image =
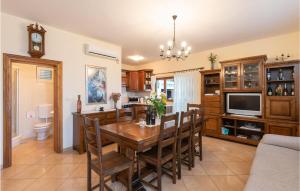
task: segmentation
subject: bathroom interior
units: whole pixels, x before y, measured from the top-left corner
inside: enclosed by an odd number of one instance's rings
[[[53,68],[21,63],[13,63],[12,68],[12,139],[12,147],[14,149],[26,141],[33,140],[37,142],[52,141],[53,127],[52,123],[53,113],[54,86],[53,81]]]

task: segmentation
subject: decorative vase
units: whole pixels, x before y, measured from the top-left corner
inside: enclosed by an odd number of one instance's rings
[[[81,113],[82,106],[81,97],[82,96],[78,95],[77,106],[77,113]]]
[[[214,70],[214,64],[216,63],[212,62],[211,63],[211,70]]]

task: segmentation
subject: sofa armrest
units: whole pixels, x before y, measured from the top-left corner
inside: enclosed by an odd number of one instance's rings
[[[273,145],[281,147],[283,147],[295,150],[300,151],[300,137],[285,136],[279,135],[270,134],[266,134],[265,136],[264,134],[262,141],[261,139],[261,143],[266,144]]]

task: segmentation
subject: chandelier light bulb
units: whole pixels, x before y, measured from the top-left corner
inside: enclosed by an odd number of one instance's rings
[[[186,56],[190,53],[189,52],[187,49],[185,52],[185,56]]]
[[[182,48],[184,48],[188,45],[187,44],[184,40],[181,44]]]
[[[163,51],[164,49],[164,45],[160,45],[160,50]]]
[[[169,50],[166,52],[167,56],[170,56],[171,55],[171,51]]]
[[[187,47],[187,49],[190,53],[191,50],[191,47],[189,47],[191,46]]]
[[[183,53],[180,51],[178,51],[177,54],[179,56]]]
[[[167,45],[168,45],[169,48],[171,48],[173,44],[173,42],[172,41],[168,41]]]

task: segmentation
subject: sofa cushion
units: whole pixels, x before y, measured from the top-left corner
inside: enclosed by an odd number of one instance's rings
[[[284,136],[282,135],[266,134],[261,141],[261,143],[278,146],[281,147],[285,147],[290,149],[294,149],[295,150],[300,151],[300,137]]]
[[[299,159],[299,151],[282,147],[261,143],[260,143],[257,149],[255,157],[252,166],[249,178],[246,185],[245,190],[246,191],[300,191],[299,182],[300,178],[299,173],[300,168],[299,167],[300,160]]]

